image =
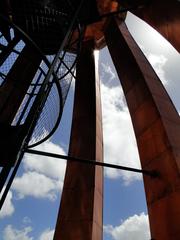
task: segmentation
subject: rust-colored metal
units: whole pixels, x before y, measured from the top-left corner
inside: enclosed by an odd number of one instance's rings
[[[94,40],[95,44],[95,48],[100,49],[104,47],[105,46],[104,35],[104,29],[107,23],[108,19],[104,18],[106,19],[99,19],[101,20],[97,22],[89,25],[87,26],[85,34],[84,41],[90,40]],[[104,14],[118,10],[118,2],[115,0],[97,0],[97,5],[100,16]]]
[[[145,21],[155,29],[163,36],[180,52],[180,5],[180,1],[174,0],[165,0],[167,1],[161,0],[157,0],[159,1],[150,1],[150,3],[145,7],[132,12]]]
[[[130,34],[125,24],[117,19],[112,19],[105,34],[107,44],[122,85],[127,102],[135,132],[142,168],[149,171],[154,170],[159,171],[159,177],[154,179],[144,176],[144,182],[148,208],[151,233],[153,239],[167,240],[171,239],[176,240],[180,239],[180,162],[180,119],[176,110],[162,84],[147,60]]]
[[[155,29],[164,37],[180,52],[180,26],[179,28],[180,22],[180,2],[176,0],[167,0],[165,1],[161,0],[157,1],[153,0],[152,1],[134,0],[135,1],[115,0],[97,0],[97,4],[100,15],[111,12],[116,11],[122,7],[127,7],[131,8],[132,6],[136,6],[140,5],[141,7],[130,11],[153,27]],[[96,48],[100,49],[105,46],[104,34],[104,30],[106,27],[108,19],[103,19],[98,22],[90,25],[87,28],[85,36],[85,41],[90,39],[94,39],[96,43]]]
[[[103,171],[101,167],[83,165],[82,163],[67,163],[67,167],[64,184],[59,213],[55,233],[54,240],[72,240],[76,239],[81,240],[102,240],[102,202],[103,194],[102,185]],[[77,63],[77,68],[76,72],[77,76],[76,82],[74,106],[69,153],[70,156],[78,157],[84,159],[96,159],[101,162],[103,158],[102,141],[102,131],[101,108],[99,86],[99,80],[97,74],[97,68],[95,72],[94,53],[93,55],[94,42],[90,41],[84,43]]]

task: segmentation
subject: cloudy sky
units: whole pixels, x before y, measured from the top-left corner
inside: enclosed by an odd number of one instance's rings
[[[26,154],[8,196],[3,209],[0,214],[0,234],[2,240],[51,240],[53,237],[54,230],[63,182],[65,167],[65,161],[56,159]],[[142,176],[139,174],[109,169],[105,169],[104,200],[104,240],[137,240],[141,239],[146,240],[150,239],[146,205],[142,180]],[[121,87],[106,47],[99,52],[99,69],[101,81],[103,120],[104,148],[105,162],[107,162],[140,168],[140,164],[131,122],[129,114]],[[178,79],[180,62],[179,54],[157,33],[140,21],[137,21],[133,16],[129,14],[126,21],[130,31],[159,76],[172,99],[179,113],[180,111],[180,101],[178,101],[178,91],[180,84]],[[71,113],[73,98],[73,86],[68,97],[61,125],[58,130],[51,139],[40,145],[37,149],[63,154],[67,153],[71,120]]]

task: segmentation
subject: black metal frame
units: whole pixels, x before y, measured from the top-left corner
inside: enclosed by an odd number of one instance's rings
[[[24,42],[32,46],[40,55],[42,59],[42,60],[49,69],[51,66],[51,64],[45,56],[41,50],[25,32],[12,22],[0,14],[0,19],[4,19],[2,20],[8,23],[7,24],[15,30],[18,34],[19,38],[16,37],[12,40],[13,42],[13,44],[11,44],[11,48],[8,52],[8,56],[10,54],[10,50],[13,52],[15,52],[15,49],[13,49],[17,43],[17,38],[19,42],[19,40],[23,38]],[[56,130],[61,118],[63,110],[63,105],[61,88],[59,83],[59,79],[57,77],[55,72],[52,72],[53,78],[54,76],[53,83],[55,83],[56,84],[57,90],[59,94],[59,115],[56,123],[54,127],[50,133],[44,140],[48,139],[54,132]],[[21,125],[20,123],[22,119],[23,118],[28,106],[25,106],[25,108],[22,112],[20,117],[20,121],[19,118],[16,124],[15,124],[16,126]],[[46,75],[41,67],[39,67],[39,68],[44,76]],[[37,84],[34,84],[34,91],[39,83],[37,81]],[[32,101],[31,100],[31,97],[35,96],[35,94],[31,96],[28,102]],[[14,44],[14,39],[16,39],[15,43]],[[15,53],[19,54],[19,52],[17,52]],[[39,142],[36,144],[37,146],[39,143]],[[45,78],[47,79],[47,75]],[[40,143],[42,142],[43,142],[42,140]],[[49,78],[47,81],[48,82]],[[35,146],[35,144],[34,145],[32,146]],[[42,85],[41,83],[40,85]],[[28,96],[28,93],[27,94]]]
[[[74,32],[70,32],[70,35],[68,41],[64,47],[62,47],[63,50],[63,55],[64,56],[60,57],[59,56],[62,51],[62,50],[59,50],[56,56],[57,58],[58,59],[54,59],[52,65],[51,65],[53,70],[58,60],[60,60],[60,65],[59,63],[57,70],[54,72],[55,78],[56,76],[55,81],[59,83],[64,78],[70,73],[72,76],[72,78],[76,78],[73,72],[72,71],[75,67],[77,59],[78,53],[80,52],[81,44],[84,34],[84,28],[79,26],[78,29],[79,35],[77,41],[78,44],[77,49],[76,58],[72,65],[71,64],[70,70],[63,59],[66,54],[68,51],[67,47],[68,47],[72,37],[73,33]],[[40,144],[50,138],[54,133],[57,129],[61,120],[64,104],[66,100],[66,97],[63,102],[62,97],[62,93],[59,95],[61,96],[60,103],[63,105],[59,108],[62,109],[62,110],[60,113],[55,125],[54,126],[51,132],[45,137],[41,140],[33,144],[28,144],[27,148],[32,148]],[[66,66],[67,70],[67,72],[59,78],[60,77],[57,77],[58,70],[61,66],[62,64]],[[61,88],[58,86],[59,91],[61,91]],[[70,85],[69,86],[67,93],[69,91]],[[48,94],[48,93],[47,93],[46,98],[47,100]],[[52,89],[49,89],[49,93],[50,91]],[[49,76],[51,76],[50,74]],[[47,77],[48,79],[48,76]],[[66,96],[67,98],[67,95]]]
[[[52,80],[51,85],[55,82],[59,83],[58,82],[58,78],[57,80],[56,75],[54,72],[54,68],[58,60],[61,53],[64,49],[70,38],[72,30],[74,27],[78,18],[78,15],[84,1],[82,0],[81,3],[75,13],[69,26],[65,36],[57,53],[51,65],[49,63],[41,51],[31,39],[17,26],[7,20],[2,16],[2,18],[9,22],[12,26],[22,34],[23,34],[23,37],[41,53],[42,57],[45,61],[49,67],[49,69],[45,79],[42,84],[38,94],[32,106],[25,123],[27,127],[27,134],[24,140],[21,148],[19,151],[19,155],[16,162],[3,193],[0,200],[0,209],[1,209],[5,200],[12,183],[23,157],[24,153],[24,149],[28,149],[28,144],[30,140],[37,122],[42,110],[49,93],[51,88],[47,88],[48,84],[49,85],[49,81],[52,75],[54,76],[53,81]],[[0,183],[0,192],[1,192],[9,175],[11,170],[11,166],[6,165],[3,169],[0,174],[0,180],[2,180]],[[59,124],[56,124],[56,128],[57,126]]]

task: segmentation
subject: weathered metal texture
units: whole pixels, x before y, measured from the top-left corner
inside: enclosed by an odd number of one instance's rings
[[[81,240],[102,240],[102,203],[103,193],[102,191],[103,171],[101,167],[97,167],[80,163],[67,163],[67,168],[65,178],[59,213],[55,233],[54,240],[72,240],[76,239]],[[103,161],[102,137],[101,104],[100,99],[99,80],[97,74],[97,66],[95,66],[93,50],[94,48],[94,41],[84,42],[83,44],[80,55],[78,59],[77,66],[74,107],[69,152],[70,156],[78,157],[84,159],[96,159],[99,161]]]
[[[159,177],[154,179],[144,176],[144,182],[148,208],[152,238],[167,240],[171,239],[176,240],[180,239],[180,150],[180,118],[175,108],[161,82],[145,57],[131,36],[125,24],[117,20],[112,19],[105,34],[107,44],[122,85],[127,102],[133,124],[139,152],[142,168],[146,170],[155,170],[159,172]]]
[[[99,21],[95,23],[91,24],[87,26],[85,34],[84,41],[90,40],[94,40],[95,42],[95,47],[98,49],[100,49],[104,47],[105,46],[104,35],[104,29],[106,25],[107,19],[105,18],[103,19],[99,19]],[[116,1],[112,0],[96,0],[99,13],[101,15],[118,10],[118,4]]]
[[[119,9],[119,7],[129,7],[141,5],[141,8],[137,8],[132,12],[140,18],[145,21],[160,33],[164,37],[180,52],[180,26],[179,28],[180,22],[180,1],[176,0],[152,0],[148,1],[138,0],[128,1],[120,0],[116,1],[110,0],[97,0],[97,4],[100,15],[110,12],[115,11]],[[85,39],[95,39],[96,43],[96,47],[100,49],[105,46],[104,36],[103,32],[105,27],[107,23],[107,19],[102,19],[102,20],[94,24],[89,25],[86,30]]]
[[[155,29],[163,36],[180,52],[180,5],[180,1],[176,0],[165,0],[167,1],[161,0],[157,0],[159,1],[153,0],[155,1],[150,1],[150,2],[146,7],[142,8],[139,9],[133,12],[136,15],[145,21]]]

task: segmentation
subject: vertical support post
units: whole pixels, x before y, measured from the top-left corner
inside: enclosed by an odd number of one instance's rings
[[[168,95],[158,77],[130,34],[125,24],[117,19],[111,19],[105,33],[106,41],[115,66],[122,85],[129,109],[136,137],[142,168],[146,170],[155,170],[159,172],[160,176],[154,179],[144,176],[144,182],[147,201],[152,238],[158,240],[160,239],[167,240],[171,239],[176,240],[180,239],[180,207],[179,209],[180,198],[180,118]]]
[[[97,167],[80,163],[67,163],[67,166],[62,195],[55,233],[54,240],[72,240],[76,239],[81,240],[102,240],[102,193],[103,170],[101,167]],[[69,153],[70,156],[78,157],[84,159],[96,159],[99,161],[103,161],[102,138],[102,133],[101,108],[99,86],[99,80],[95,70],[96,69],[94,58],[94,44],[92,40],[87,42],[83,43],[81,51],[77,62],[75,95],[74,106]]]

